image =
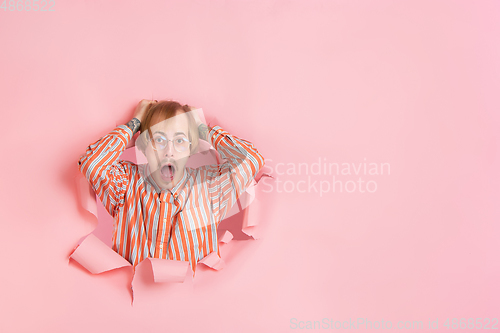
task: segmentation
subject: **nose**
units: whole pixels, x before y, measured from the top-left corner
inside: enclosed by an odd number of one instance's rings
[[[173,140],[172,142],[172,140],[168,140],[170,141],[167,141],[167,146],[165,148],[165,152],[166,156],[173,156],[174,152]]]

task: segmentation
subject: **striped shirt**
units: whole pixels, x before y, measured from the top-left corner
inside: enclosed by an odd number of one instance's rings
[[[186,167],[182,179],[170,190],[162,190],[155,182],[150,174],[148,164],[139,165],[118,159],[133,135],[129,127],[121,124],[111,132],[89,146],[79,161],[79,169],[87,179],[106,209],[114,219],[114,228],[111,248],[135,266],[147,257],[186,261],[190,261],[191,269],[195,271],[196,263],[212,252],[216,252],[220,257],[217,235],[217,227],[235,202],[251,183],[264,164],[264,159],[250,142],[231,135],[217,125],[211,129],[208,136],[212,145],[225,161],[221,164],[203,166],[195,169]]]

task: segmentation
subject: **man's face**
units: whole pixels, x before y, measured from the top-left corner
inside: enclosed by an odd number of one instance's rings
[[[146,147],[145,153],[153,179],[163,189],[170,190],[182,179],[186,163],[190,155],[190,147],[188,131],[189,127],[188,119],[186,113],[177,113],[176,116],[160,122],[151,127],[152,140],[149,141]]]

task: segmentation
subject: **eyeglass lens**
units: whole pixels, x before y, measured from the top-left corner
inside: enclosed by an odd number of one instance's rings
[[[179,152],[183,152],[187,150],[189,146],[189,140],[184,136],[176,136],[173,140],[169,140],[163,136],[161,135],[156,135],[152,138],[154,138],[154,146],[158,150],[162,150],[166,149],[167,146],[169,141],[172,141],[175,149]]]

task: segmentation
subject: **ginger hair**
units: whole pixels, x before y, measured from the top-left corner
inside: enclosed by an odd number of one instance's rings
[[[136,145],[144,154],[150,139],[149,134],[150,128],[156,124],[180,114],[185,113],[188,119],[189,128],[188,129],[188,137],[191,142],[190,149],[190,153],[193,154],[197,151],[199,138],[198,131],[195,120],[190,112],[192,111],[190,106],[186,104],[182,106],[179,102],[170,100],[165,100],[151,105],[146,113],[145,117],[141,123],[140,130],[141,134],[136,141]]]

